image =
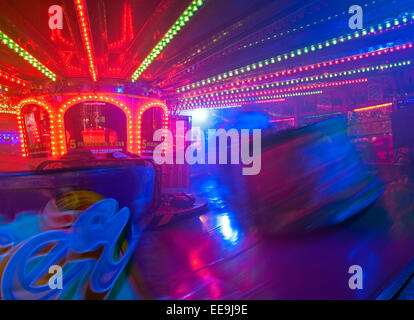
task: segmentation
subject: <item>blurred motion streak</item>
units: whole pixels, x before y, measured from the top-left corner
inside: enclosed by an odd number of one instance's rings
[[[254,222],[266,233],[279,233],[309,231],[338,224],[355,215],[368,206],[381,194],[381,188],[379,182],[369,172],[367,166],[363,164],[357,152],[347,136],[345,118],[337,117],[332,119],[303,128],[290,130],[280,133],[263,136],[262,171],[256,176],[247,177],[246,182],[250,197],[251,211]]]

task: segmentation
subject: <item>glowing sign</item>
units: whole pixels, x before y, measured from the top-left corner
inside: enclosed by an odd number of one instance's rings
[[[19,132],[15,131],[4,131],[0,133],[0,144],[16,144],[20,143],[20,136]]]

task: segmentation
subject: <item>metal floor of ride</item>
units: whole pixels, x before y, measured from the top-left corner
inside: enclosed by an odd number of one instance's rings
[[[145,231],[133,257],[139,266],[135,271],[139,279],[140,298],[147,299],[361,299],[392,298],[413,273],[410,264],[414,258],[414,178],[395,167],[386,167],[381,170],[395,181],[387,182],[383,195],[375,203],[357,216],[346,222],[333,228],[308,234],[266,237],[250,223],[245,204],[246,199],[239,191],[243,189],[214,166],[205,166],[199,170],[193,170],[192,185],[195,194],[205,197],[208,201],[206,213],[186,218],[157,230]],[[361,265],[363,272],[363,289],[350,290],[348,281],[351,276],[348,271],[352,265]],[[410,297],[407,293],[398,298]]]

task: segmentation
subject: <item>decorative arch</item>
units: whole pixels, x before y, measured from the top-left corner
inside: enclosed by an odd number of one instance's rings
[[[52,157],[56,157],[58,154],[56,134],[55,116],[52,109],[50,105],[43,101],[37,99],[29,98],[23,100],[17,105],[16,110],[17,108],[18,127],[20,135],[21,141],[21,149],[23,157],[28,157],[28,151],[27,138],[25,133],[24,126],[22,110],[25,105],[32,104],[38,105],[42,107],[47,111],[49,118],[50,127],[50,131],[51,151]]]
[[[140,110],[138,115],[137,128],[137,154],[141,155],[142,149],[141,133],[142,125],[142,116],[145,111],[149,109],[154,107],[158,107],[162,108],[163,112],[163,130],[167,130],[168,128],[168,110],[167,106],[163,103],[159,102],[152,102],[143,106]],[[165,139],[164,142],[164,150],[166,150],[167,143]]]
[[[92,102],[96,101],[105,102],[115,105],[123,111],[127,118],[127,150],[132,153],[133,151],[133,122],[131,112],[126,104],[121,102],[116,99],[101,95],[86,95],[74,98],[67,101],[59,108],[58,115],[57,123],[58,127],[58,136],[60,143],[60,155],[62,155],[66,152],[66,148],[64,126],[64,115],[67,110],[74,105],[79,103],[88,101]]]

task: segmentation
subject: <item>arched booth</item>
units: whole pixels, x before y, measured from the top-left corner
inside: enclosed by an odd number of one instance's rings
[[[153,139],[155,130],[168,128],[168,108],[164,103],[158,100],[145,97],[119,94],[115,95],[102,93],[96,94],[86,93],[80,94],[68,93],[61,95],[42,96],[22,100],[14,107],[8,110],[7,118],[10,119],[14,115],[16,124],[15,133],[19,140],[19,155],[28,158],[58,158],[73,150],[89,150],[96,156],[110,154],[116,151],[127,152],[142,155],[151,155],[156,145],[161,143]]]
[[[81,149],[89,150],[96,155],[103,155],[114,152],[119,151],[125,152],[127,144],[127,117],[123,110],[112,104],[100,101],[86,101],[71,106],[66,111],[64,115],[64,121],[66,149],[70,151]]]
[[[84,96],[71,99],[64,103],[59,109],[58,118],[58,122],[60,146],[60,155],[76,150],[89,150],[96,156],[103,156],[117,151],[126,152],[134,152],[133,140],[134,141],[132,114],[130,108],[124,103],[117,99],[111,98],[107,96],[93,96]]]
[[[55,131],[55,128],[53,111],[50,106],[41,100],[31,99],[27,99],[19,103],[17,107],[18,113],[18,127],[21,134],[21,148],[23,157],[34,158],[48,158],[56,155],[56,143],[54,135]]]

